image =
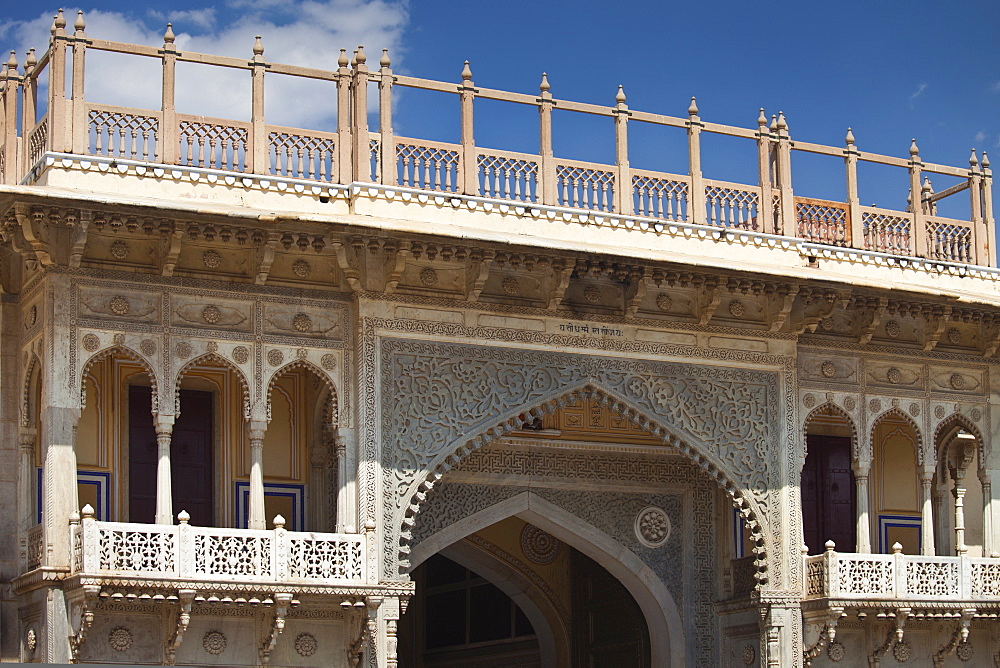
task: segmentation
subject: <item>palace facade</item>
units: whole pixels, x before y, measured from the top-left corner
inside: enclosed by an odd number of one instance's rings
[[[396,75],[385,52],[375,68],[361,48],[324,71],[267,61],[260,37],[244,59],[183,52],[169,27],[159,48],[90,37],[81,14],[71,27],[60,12],[48,48],[0,69],[0,440],[1,655],[5,661],[200,665],[361,666],[605,666],[1000,665],[1000,454],[991,444],[1000,434],[1000,298],[989,162],[985,153],[959,168],[923,162],[915,142],[903,158],[863,152],[850,132],[841,148],[793,140],[780,113],[744,129],[703,121],[694,100],[684,118],[631,110],[621,89],[610,107],[555,99],[544,76],[538,93],[524,94],[477,87],[468,64],[453,83]],[[136,109],[85,99],[86,59],[109,53],[152,62],[163,73],[160,108]],[[196,66],[234,71],[251,82],[250,121],[187,115],[175,108],[176,84]],[[323,131],[274,126],[264,119],[265,89],[284,77],[325,85],[337,124]],[[393,94],[400,87],[453,96],[461,141],[448,143],[394,135]],[[476,100],[532,107],[540,114],[538,153],[493,150],[476,144]],[[616,140],[613,165],[564,159],[553,152],[553,111],[602,117]],[[634,169],[629,162],[629,130],[639,122],[684,134],[688,148],[685,174]],[[803,151],[844,161],[847,188],[842,202],[801,198],[793,191],[794,158]],[[703,173],[701,139],[709,133],[742,141],[757,155],[754,184],[723,182]],[[858,163],[893,167],[910,180],[897,209],[861,205]],[[945,197],[970,203],[964,217],[937,215]],[[956,183],[935,193],[930,178]]]

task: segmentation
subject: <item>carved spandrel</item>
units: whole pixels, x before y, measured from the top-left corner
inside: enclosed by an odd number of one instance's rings
[[[108,319],[119,319],[151,323],[159,322],[161,300],[159,295],[155,295],[126,290],[110,290],[106,288],[88,287],[81,287],[79,291],[78,306],[78,313],[80,317]]]
[[[193,327],[219,329],[226,329],[249,332],[252,328],[252,304],[234,301],[212,300],[177,295],[172,300],[173,311],[171,315],[171,324],[180,327]]]

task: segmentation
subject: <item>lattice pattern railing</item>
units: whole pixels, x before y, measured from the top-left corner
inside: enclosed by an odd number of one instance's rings
[[[538,194],[538,162],[530,156],[492,151],[488,153],[480,152],[477,156],[477,164],[478,194],[485,197],[526,202],[536,202]]]
[[[178,163],[185,165],[232,171],[247,171],[246,154],[250,129],[249,124],[239,124],[233,121],[197,120],[193,118],[179,120],[178,133],[180,150]]]
[[[73,534],[80,537],[78,550],[74,550],[73,569],[88,575],[114,577],[129,576],[186,578],[229,581],[244,580],[271,582],[306,581],[317,584],[333,581],[362,583],[365,579],[364,536],[348,534],[290,532],[280,527],[272,531],[195,527],[183,523],[179,525],[151,525],[132,523],[100,522],[87,515],[81,523],[70,526]]]
[[[382,182],[381,156],[381,141],[378,135],[371,134],[369,139],[368,180],[374,183],[378,183]]]
[[[37,525],[26,532],[23,539],[22,570],[25,572],[35,569],[41,566],[43,562],[44,551],[43,534],[43,525]]]
[[[90,153],[94,155],[146,161],[158,161],[160,156],[158,140],[159,136],[159,121],[157,117],[119,108],[91,106],[88,111]]]
[[[928,254],[931,259],[962,263],[974,262],[974,249],[972,228],[955,220],[936,218],[928,218],[926,222],[928,245]]]
[[[290,128],[270,128],[268,136],[268,150],[271,174],[289,177],[334,182],[339,178],[339,163],[336,151],[336,135],[331,133],[302,134]]]
[[[572,164],[564,161],[556,166],[557,203],[562,206],[611,212],[614,205],[614,187],[615,177],[614,172],[600,169],[588,165]]]
[[[1000,601],[1000,558],[943,557],[916,555],[838,553],[829,549],[825,554],[805,558],[806,576],[806,597],[826,597],[864,600],[897,599],[950,600],[974,601],[981,600]]]
[[[911,255],[911,228],[912,218],[902,213],[868,207],[861,207],[862,220],[864,239],[864,249],[893,254]]]
[[[451,145],[407,140],[396,145],[398,184],[408,187],[447,192],[455,192],[458,183],[459,151]]]
[[[795,205],[797,236],[803,239],[818,243],[839,246],[850,246],[850,217],[848,204],[821,200],[806,199],[795,197]]]
[[[633,172],[632,181],[632,189],[634,210],[637,215],[671,221],[678,221],[682,222],[688,220],[689,186],[688,182],[657,175],[653,173],[641,173]]]
[[[706,208],[706,223],[715,226],[756,231],[760,230],[758,218],[760,190],[733,184],[717,184],[707,183],[705,188]]]
[[[38,123],[28,136],[28,162],[29,166],[34,165],[42,156],[45,152],[47,147],[48,133],[48,117],[46,114]]]

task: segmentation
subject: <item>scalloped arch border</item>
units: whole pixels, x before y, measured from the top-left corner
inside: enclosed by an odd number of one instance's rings
[[[240,368],[234,363],[216,352],[207,352],[193,358],[180,367],[174,376],[172,386],[173,404],[175,415],[180,413],[178,404],[180,384],[182,380],[194,366],[207,361],[215,362],[231,371],[238,379],[243,391],[243,400],[244,420],[248,422],[251,418],[252,403],[250,385],[246,376]]]
[[[93,365],[110,358],[121,356],[139,364],[150,378],[152,393],[152,402],[151,409],[154,414],[158,411],[162,401],[159,378],[153,367],[143,355],[123,344],[113,344],[107,348],[97,351],[85,361],[81,367],[77,381],[80,394],[80,409],[85,408],[86,402],[85,378]]]
[[[266,418],[270,423],[271,417],[271,395],[276,381],[284,375],[298,369],[304,369],[310,371],[321,380],[329,391],[329,398],[324,402],[326,413],[324,420],[327,425],[335,426],[339,425],[339,394],[335,383],[329,374],[308,359],[296,359],[275,370],[269,377],[266,384],[264,397],[266,414]]]

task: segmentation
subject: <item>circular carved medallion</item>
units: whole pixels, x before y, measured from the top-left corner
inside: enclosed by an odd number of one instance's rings
[[[649,506],[638,513],[635,522],[635,532],[641,543],[648,547],[655,548],[662,546],[669,537],[671,529],[671,523],[665,511],[659,507]]]
[[[94,334],[85,334],[82,340],[82,344],[84,349],[89,352],[94,352],[100,347],[100,340],[98,336]]]
[[[914,417],[919,417],[921,410],[920,404],[916,403],[911,403],[908,408],[910,415]]]
[[[153,357],[156,353],[157,348],[155,340],[150,339],[144,339],[139,343],[139,348],[141,353],[148,357]]]
[[[971,412],[971,417],[974,422],[979,422],[982,417],[982,411],[978,408],[973,408]]]
[[[305,259],[297,259],[292,265],[292,270],[295,275],[301,278],[305,278],[309,276],[311,272],[311,266]]]
[[[752,645],[748,644],[743,647],[742,653],[742,661],[745,666],[752,666],[756,658],[756,651]]]
[[[203,308],[202,312],[202,316],[205,321],[210,324],[216,324],[221,320],[222,314],[219,308],[213,305],[208,305]]]
[[[561,542],[550,534],[530,524],[526,524],[521,533],[521,548],[526,557],[531,561],[537,564],[549,564],[555,560],[561,550]]]
[[[177,344],[175,348],[176,355],[181,359],[185,359],[191,356],[192,352],[192,347],[190,343],[185,341],[182,341]]]
[[[420,281],[427,286],[431,286],[437,283],[438,279],[437,272],[433,268],[425,267],[419,274]]]
[[[227,643],[226,637],[221,632],[212,630],[206,633],[203,638],[203,647],[206,652],[215,655],[219,655],[226,649]]]
[[[502,282],[502,290],[508,295],[514,295],[518,293],[519,289],[519,283],[517,279],[511,276],[506,276]]]
[[[973,655],[973,645],[967,641],[962,641],[956,648],[956,654],[961,661],[966,662],[970,661]]]
[[[277,366],[281,364],[284,358],[283,354],[280,350],[276,349],[272,349],[268,351],[267,356],[268,363],[272,366]]]
[[[310,633],[303,632],[296,637],[294,645],[297,652],[300,656],[307,657],[313,655],[316,651],[318,647],[318,643],[314,635]]]
[[[294,316],[292,324],[295,329],[300,332],[306,332],[311,331],[313,323],[311,317],[304,313],[299,313]]]
[[[37,637],[34,628],[29,628],[26,633],[25,641],[25,645],[29,652],[33,652],[37,646]]]
[[[956,345],[960,343],[962,339],[961,333],[959,329],[956,328],[952,328],[948,330],[947,336],[948,340],[951,344]]]
[[[741,301],[737,300],[732,300],[729,305],[729,311],[732,316],[737,318],[742,317],[745,313],[745,305]]]
[[[886,323],[885,330],[888,337],[893,338],[897,338],[900,333],[900,324],[896,321],[890,321]]]
[[[249,357],[249,349],[244,346],[238,346],[233,349],[232,354],[232,359],[238,364],[244,364],[248,361]]]
[[[834,662],[840,662],[845,658],[846,652],[844,645],[839,641],[834,641],[827,646],[827,655],[830,660]]]
[[[125,652],[132,646],[133,640],[132,634],[127,628],[119,626],[110,631],[108,638],[108,642],[112,649],[119,652]]]
[[[897,368],[893,367],[887,370],[887,380],[893,384],[897,384],[901,382],[902,378],[902,372]]]
[[[901,663],[907,662],[913,655],[912,648],[908,641],[903,640],[896,643],[893,648],[893,655],[896,660]]]
[[[950,384],[953,389],[959,390],[965,388],[966,384],[965,378],[962,374],[958,373],[953,373],[950,378]]]
[[[669,310],[669,309],[672,304],[672,299],[665,293],[660,293],[656,298],[656,305],[660,310],[665,311]]]
[[[588,303],[595,304],[599,302],[601,298],[601,292],[597,287],[593,286],[587,286],[584,292],[584,298]]]
[[[218,353],[218,343],[214,341],[207,342],[206,350],[210,353]]]
[[[120,296],[114,296],[109,303],[109,307],[112,312],[117,315],[124,315],[128,313],[130,309],[130,304],[127,298]]]
[[[832,318],[825,318],[820,321],[820,325],[821,329],[825,331],[829,331],[833,330],[834,326],[834,322]]]
[[[128,244],[122,240],[116,240],[109,247],[110,254],[116,259],[123,260],[129,255],[130,249]]]
[[[202,256],[203,262],[205,266],[211,269],[219,267],[222,262],[222,257],[220,253],[214,250],[206,250]]]
[[[808,409],[809,409],[816,405],[816,397],[810,393],[803,396],[803,405]]]
[[[935,407],[934,413],[936,418],[939,419],[943,419],[946,413],[946,410],[944,406],[939,405]]]
[[[877,399],[872,399],[869,403],[869,408],[872,413],[877,413],[881,411],[882,405],[881,400]]]
[[[322,368],[328,371],[331,371],[336,368],[337,362],[336,356],[332,354],[326,354],[322,356],[320,361]]]
[[[296,358],[300,360],[305,360],[308,356],[308,350],[305,348],[298,348],[296,351]]]
[[[823,376],[827,378],[831,378],[835,375],[836,371],[836,365],[833,361],[827,360],[822,363],[821,368],[821,372]]]
[[[856,401],[853,396],[849,396],[844,399],[844,406],[846,410],[850,411],[854,411],[856,407]]]

